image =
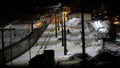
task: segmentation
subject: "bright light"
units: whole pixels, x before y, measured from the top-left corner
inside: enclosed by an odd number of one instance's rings
[[[117,25],[120,24],[120,22],[119,21],[116,21],[113,23]]]
[[[62,15],[62,19],[63,23],[65,19],[66,22],[68,19],[67,15],[70,13],[70,7],[64,6],[62,10],[63,10]]]
[[[103,17],[106,19],[109,17],[107,16]]]
[[[33,24],[33,28],[38,28],[43,26],[43,23],[41,22],[36,22]]]
[[[64,18],[66,22],[68,20],[67,16],[68,12],[62,12],[62,21],[64,21]]]

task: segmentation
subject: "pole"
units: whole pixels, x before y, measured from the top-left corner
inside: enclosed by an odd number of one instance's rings
[[[31,18],[31,32],[33,32],[33,22]]]
[[[60,15],[56,18],[58,18],[58,26],[57,24],[58,28],[58,32],[60,30],[59,27],[60,19]]]
[[[55,35],[57,39],[57,27],[56,16],[56,12],[55,15]]]
[[[4,40],[4,31],[7,30],[16,30],[14,29],[0,29],[2,37],[2,58],[3,68],[5,68],[6,59],[5,58],[5,48],[4,45],[5,47]]]
[[[13,68],[12,56],[12,47],[11,42],[12,44],[11,35],[11,30],[10,31],[10,40],[11,52],[11,68]],[[11,27],[10,25],[10,30],[11,28]],[[15,36],[15,33],[14,34]]]
[[[62,28],[61,33],[62,31],[62,48],[64,45],[64,34],[63,29],[63,25],[62,12],[62,4],[60,7],[60,23]]]
[[[85,52],[85,36],[84,23],[84,11],[83,7],[84,9],[83,0],[80,0],[81,10],[81,18],[82,30],[82,54],[83,62],[83,66],[85,66],[86,59]]]
[[[64,15],[64,55],[67,55],[67,51],[66,38],[66,30],[65,17],[65,13]]]
[[[4,43],[4,31],[5,30],[1,29],[2,41],[2,57],[3,61],[2,59],[3,67],[4,68],[5,68],[5,56]]]
[[[62,46],[64,46],[64,37],[63,26],[63,22],[61,23],[62,27]]]

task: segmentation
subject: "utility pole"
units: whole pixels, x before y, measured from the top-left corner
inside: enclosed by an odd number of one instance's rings
[[[31,30],[33,33],[33,20],[31,18]]]
[[[3,68],[5,68],[6,59],[5,58],[5,49],[4,36],[4,31],[8,30],[12,31],[10,30],[16,30],[14,28],[12,29],[0,29],[2,37],[2,58]]]
[[[64,13],[64,39],[63,37],[64,41],[64,55],[67,55],[67,50],[66,37],[66,30],[65,17],[66,15]]]
[[[83,63],[83,67],[85,67],[86,60],[85,47],[85,36],[84,23],[84,8],[83,10],[84,6],[83,2],[84,4],[83,0],[80,0],[81,12],[81,18],[82,30],[82,55]]]
[[[64,34],[63,29],[63,25],[62,12],[62,5],[61,3],[60,10],[60,22],[62,29],[61,31],[62,35],[62,48],[64,45]]]
[[[62,27],[62,46],[64,46],[64,37],[63,26],[63,22],[61,23]]]
[[[56,15],[56,11],[55,14],[55,35],[57,39],[57,26]]]
[[[59,27],[60,19],[60,15],[58,15],[58,26],[57,24],[58,28],[58,32],[60,30]]]

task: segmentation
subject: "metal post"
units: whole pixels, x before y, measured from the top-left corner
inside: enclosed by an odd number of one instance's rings
[[[5,68],[5,56],[4,43],[4,31],[5,30],[1,29],[2,41],[2,60],[3,58],[2,62],[4,67],[2,68]]]
[[[11,35],[11,30],[10,31],[10,40],[11,52],[11,68],[13,67],[12,58],[12,47],[11,42],[12,44]],[[11,28],[11,27],[10,25],[10,30]],[[15,31],[14,30],[14,32],[15,32]],[[15,33],[14,34],[15,36]]]
[[[67,51],[66,38],[66,30],[65,17],[65,13],[64,15],[64,55],[67,55]]]
[[[33,22],[31,18],[31,32],[33,32]]]
[[[60,16],[57,17],[58,19],[57,25],[58,23],[57,27],[58,25],[58,32],[60,30],[59,27],[60,20]]]
[[[64,46],[64,38],[63,27],[63,22],[61,23],[62,27],[62,46]]]
[[[2,37],[2,56],[3,68],[5,68],[6,59],[5,58],[5,50],[4,37],[4,31],[7,30],[16,30],[14,28],[12,29],[0,29]]]
[[[57,27],[56,16],[56,12],[55,15],[55,35],[57,39]]]
[[[60,11],[60,23],[62,28],[61,33],[62,31],[62,46],[64,46],[64,34],[63,29],[63,25],[62,12],[62,6],[61,4]]]
[[[83,66],[85,66],[86,59],[85,50],[85,36],[84,23],[84,11],[83,7],[84,9],[83,0],[80,1],[81,5],[81,18],[82,30],[82,54],[83,58],[82,56],[83,60]]]

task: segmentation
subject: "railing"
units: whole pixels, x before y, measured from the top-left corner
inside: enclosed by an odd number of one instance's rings
[[[4,50],[6,51],[4,51],[4,56],[5,56],[5,62],[7,62],[10,61],[11,59],[14,59],[19,56],[28,50],[29,49],[36,44],[35,43],[36,43],[40,36],[42,35],[43,32],[44,32],[48,25],[49,25],[49,23],[48,24],[44,24],[45,25],[39,28],[33,30],[33,32],[30,33],[29,35],[19,41],[15,43],[10,45],[10,46],[6,47]],[[4,58],[2,57],[2,50],[0,50],[0,63],[2,63],[4,61],[2,60]],[[11,53],[12,53],[12,56],[11,56]],[[11,48],[12,45],[12,48]],[[12,51],[12,52],[11,52]]]

